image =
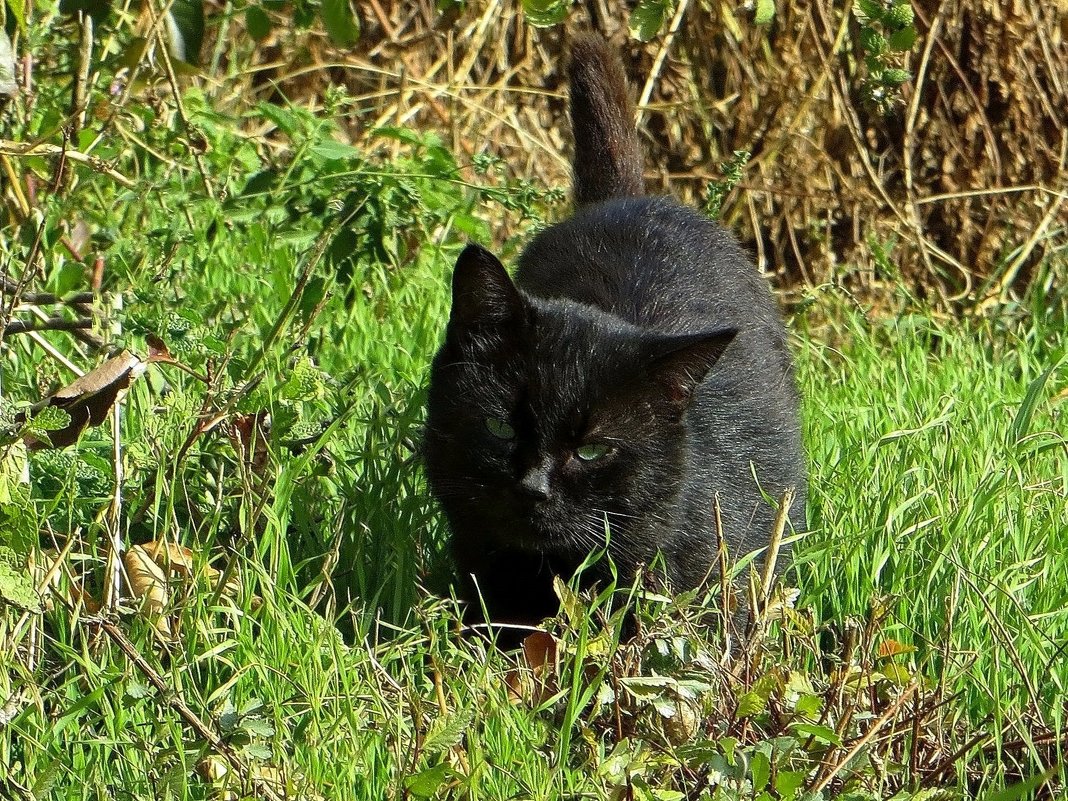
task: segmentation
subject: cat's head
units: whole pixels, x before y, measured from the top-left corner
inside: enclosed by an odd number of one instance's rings
[[[452,309],[444,344],[435,361],[431,377],[426,444],[427,470],[431,487],[449,514],[454,536],[482,537],[489,547],[504,545],[579,558],[604,544],[606,519],[611,529],[610,551],[618,564],[645,562],[659,544],[649,539],[685,472],[686,446],[685,413],[698,385],[735,336],[733,329],[686,336],[643,331],[602,312],[573,302],[540,300],[521,294],[495,256],[473,245],[462,252],[454,272]]]

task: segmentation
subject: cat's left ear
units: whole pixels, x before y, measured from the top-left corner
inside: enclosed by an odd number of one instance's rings
[[[731,328],[708,333],[665,337],[654,342],[652,346],[652,359],[649,369],[654,379],[666,389],[670,400],[682,410],[687,407],[696,389],[739,332]]]
[[[465,330],[487,325],[498,325],[522,318],[523,308],[522,298],[502,264],[492,253],[477,245],[471,244],[461,252],[456,264],[452,284],[453,294],[449,328],[455,330]]]

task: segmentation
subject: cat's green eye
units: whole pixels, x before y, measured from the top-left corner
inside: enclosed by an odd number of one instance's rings
[[[576,454],[581,461],[590,462],[598,460],[609,454],[611,449],[608,445],[600,444],[585,444],[576,449]]]
[[[515,431],[513,427],[506,422],[498,418],[488,417],[485,420],[486,427],[494,437],[503,440],[512,440],[515,436]]]

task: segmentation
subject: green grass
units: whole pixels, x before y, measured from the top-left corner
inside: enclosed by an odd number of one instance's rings
[[[852,316],[842,332],[845,342],[835,349],[811,340],[804,344],[802,371],[807,400],[810,453],[815,474],[812,523],[817,528],[800,555],[798,573],[807,598],[829,618],[863,614],[874,596],[886,605],[896,638],[917,645],[921,662],[945,676],[975,728],[1026,743],[1037,724],[1059,732],[1064,729],[1066,669],[1062,655],[1068,635],[1068,451],[1064,388],[1068,381],[1063,298],[1045,298],[1013,322],[935,323],[929,318],[911,316],[869,325]]]
[[[460,182],[454,158],[431,136],[384,130],[381,142],[402,142],[403,158],[386,160],[333,143],[328,116],[264,106],[246,111],[245,125],[272,123],[285,155],[240,135],[236,125],[191,91],[185,107],[211,144],[205,155],[214,198],[187,162],[173,170],[151,152],[189,158],[175,129],[150,124],[141,134],[150,152],[108,141],[117,169],[139,177],[136,192],[80,165],[70,192],[41,195],[39,210],[23,221],[8,208],[0,235],[2,262],[16,279],[40,238],[31,288],[62,294],[86,289],[86,274],[59,239],[71,220],[86,221],[107,267],[101,311],[110,340],[144,355],[152,333],[207,383],[170,365],[153,364],[125,398],[120,431],[105,422],[68,450],[22,453],[8,417],[0,451],[0,545],[16,556],[17,581],[43,586],[45,568],[60,558],[43,612],[0,604],[0,794],[16,798],[108,799],[213,798],[255,791],[250,779],[271,765],[297,798],[486,798],[678,797],[712,774],[722,777],[715,799],[760,798],[765,784],[787,799],[792,773],[810,786],[914,680],[931,706],[880,747],[903,762],[870,767],[878,752],[866,750],[822,795],[916,798],[941,759],[949,766],[936,782],[989,791],[1041,773],[1059,761],[1066,699],[1068,624],[1068,296],[1051,291],[976,319],[946,320],[905,297],[894,299],[907,313],[864,316],[833,294],[816,295],[794,318],[812,476],[810,527],[795,549],[799,605],[854,648],[825,649],[798,614],[740,656],[724,657],[718,635],[696,623],[693,605],[651,600],[638,643],[618,644],[619,616],[602,632],[578,601],[557,633],[560,664],[534,676],[527,661],[458,637],[448,587],[443,524],[426,494],[416,456],[426,372],[447,317],[450,264],[466,237],[482,240],[505,214],[564,213],[526,184]],[[108,614],[150,666],[143,670],[82,600],[103,598],[112,535],[128,545],[166,539],[191,549],[194,575],[172,574],[165,611],[173,636],[163,637],[129,595]],[[28,336],[16,334],[0,345],[0,399],[9,411],[36,401],[74,376]],[[272,420],[263,461],[242,454],[232,427],[266,411]],[[100,359],[63,333],[43,335],[84,370]],[[205,772],[223,763],[220,747],[193,727],[189,714],[222,739],[236,764],[222,780]],[[874,654],[888,638],[917,649],[889,661]],[[209,566],[235,577],[236,591],[218,592]],[[29,158],[11,164],[45,177],[51,163]],[[1064,245],[1045,268],[1064,285]],[[873,685],[860,686],[835,658],[852,663]],[[122,447],[124,478],[117,488],[112,454]],[[712,666],[722,661],[749,674],[730,679]],[[927,748],[915,766],[893,749]],[[830,697],[836,688],[857,706],[856,716]],[[31,116],[23,133],[38,136],[42,120]],[[702,725],[677,730],[688,714]]]

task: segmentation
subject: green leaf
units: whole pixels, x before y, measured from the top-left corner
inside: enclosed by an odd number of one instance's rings
[[[42,798],[51,796],[51,791],[61,777],[65,775],[64,771],[69,769],[63,761],[61,757],[57,757],[41,766],[35,768],[36,778],[32,787],[33,798]]]
[[[723,752],[728,764],[732,766],[736,765],[735,758],[735,751],[738,744],[738,739],[734,737],[725,737],[719,740],[719,745]]]
[[[246,28],[250,36],[257,41],[264,39],[269,35],[272,29],[272,25],[270,19],[264,10],[258,5],[251,5],[246,8],[245,15]]]
[[[981,797],[980,801],[1014,801],[1031,795],[1032,791],[1040,787],[1057,774],[1062,769],[1060,765],[1055,764],[1042,773],[1031,777],[1024,781],[1001,790],[985,794]]]
[[[166,18],[169,50],[172,57],[188,64],[198,64],[200,51],[203,40],[205,27],[203,0],[173,0]]]
[[[1059,366],[1059,362],[1046,370],[1030,383],[1020,407],[1011,424],[1008,433],[1007,444],[1014,445],[1020,442],[1027,434],[1030,428],[1033,416],[1048,379]]]
[[[886,679],[894,684],[903,687],[907,685],[914,677],[913,671],[903,665],[892,663],[887,663],[882,667],[881,672]]]
[[[0,542],[14,544],[18,547],[20,543],[13,543],[12,535],[19,529],[13,523],[24,515],[26,507],[29,503],[26,491],[28,471],[27,458],[27,449],[24,443],[18,442],[3,447],[0,451],[0,535]],[[30,543],[25,543],[25,547],[19,547],[23,551],[27,550]]]
[[[870,27],[865,26],[861,31],[860,38],[861,44],[865,51],[873,55],[878,56],[886,52],[889,46],[887,39],[879,32]]]
[[[10,10],[20,30],[26,31],[26,21],[25,0],[7,0],[7,6]]]
[[[896,27],[901,27],[912,26],[914,19],[914,11],[909,0],[903,2],[895,3],[887,13],[886,22]]]
[[[439,753],[458,744],[462,739],[466,731],[471,727],[474,717],[474,708],[439,717],[431,726],[423,745],[424,751],[428,754],[434,754]]]
[[[272,751],[270,747],[266,745],[258,743],[253,743],[246,746],[242,749],[245,754],[250,757],[257,760],[264,761],[271,759],[272,755]]]
[[[230,700],[228,698],[218,718],[219,725],[224,733],[229,733],[236,729],[240,722],[240,716]]]
[[[406,789],[413,795],[423,798],[437,797],[439,789],[450,777],[451,772],[447,763],[443,762],[435,766],[415,774],[407,779],[405,783]]]
[[[0,600],[8,603],[26,611],[35,612],[41,612],[40,599],[25,564],[25,560],[13,549],[7,546],[0,546]]]
[[[854,12],[862,21],[869,20],[881,20],[886,13],[879,0],[857,0],[857,4],[854,7]]]
[[[776,776],[774,783],[775,789],[779,797],[785,801],[790,801],[798,796],[800,790],[804,785],[807,777],[805,772],[801,771],[780,771]]]
[[[809,736],[821,742],[832,745],[838,746],[842,746],[842,740],[835,730],[829,727],[821,725],[804,723],[796,723],[791,727],[793,732],[798,735]]]
[[[756,0],[754,18],[754,22],[759,25],[765,25],[771,22],[775,13],[775,9],[774,0]]]
[[[553,576],[553,589],[561,603],[560,608],[567,620],[576,623],[587,615],[587,610],[578,594],[573,591],[563,579],[558,576]]]
[[[795,705],[794,711],[798,714],[807,717],[816,717],[822,709],[822,698],[818,695],[805,693],[800,696]]]
[[[648,41],[659,33],[668,15],[672,12],[673,0],[641,0],[632,11],[629,20],[629,32],[632,37],[644,42]]]
[[[571,4],[570,0],[523,0],[522,5],[527,21],[537,27],[545,27],[555,25],[565,19]]]
[[[917,34],[916,30],[912,25],[893,32],[888,38],[887,41],[889,49],[898,52],[906,52],[912,49],[917,38]]]
[[[352,9],[348,0],[323,0],[321,10],[321,16],[323,24],[333,44],[342,48],[352,46],[359,38],[361,32],[359,22]]]
[[[360,150],[350,145],[338,142],[332,139],[325,139],[309,147],[310,153],[326,161],[337,160],[342,160],[347,161],[360,159],[363,154]]]
[[[750,773],[754,792],[763,790],[767,785],[771,775],[771,764],[767,755],[758,751],[752,754],[750,761]]]
[[[240,726],[248,735],[253,736],[268,738],[274,735],[275,731],[273,724],[264,719],[256,717],[242,719]]]
[[[29,421],[28,428],[31,433],[40,434],[45,432],[62,430],[71,424],[71,418],[68,412],[58,407],[48,406],[43,409]]]
[[[149,685],[132,678],[127,682],[125,694],[129,699],[137,700],[149,697],[154,694],[155,690]]]
[[[666,677],[650,676],[646,677],[637,676],[620,679],[620,683],[627,691],[637,699],[645,699],[650,700],[664,696],[668,692],[676,688],[678,684],[676,680]]]
[[[767,697],[755,691],[751,691],[745,693],[738,698],[737,717],[742,718],[749,717],[758,714],[766,709],[767,705]]]

